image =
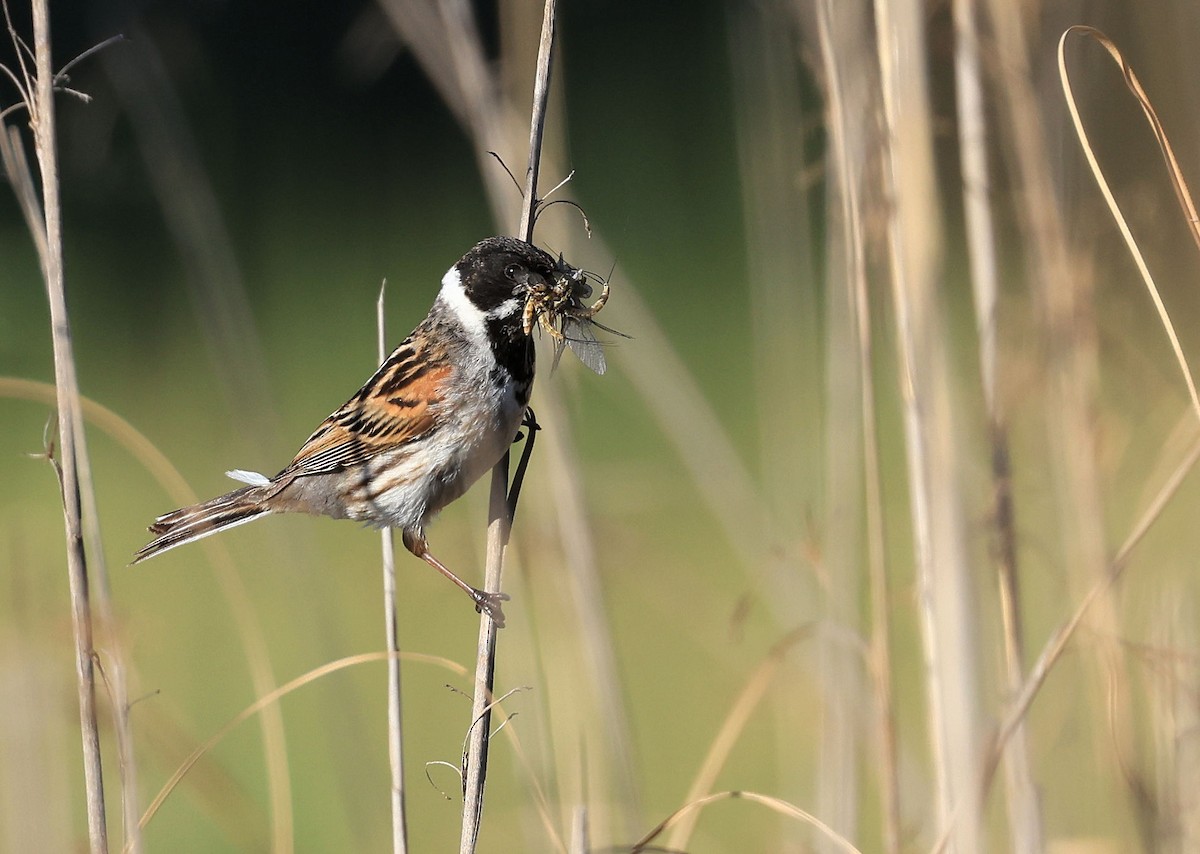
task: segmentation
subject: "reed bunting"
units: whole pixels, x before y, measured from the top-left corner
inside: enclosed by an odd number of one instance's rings
[[[481,591],[462,580],[430,553],[425,531],[432,518],[499,461],[515,437],[525,415],[535,372],[534,321],[553,331],[586,329],[596,309],[584,308],[577,297],[591,294],[584,274],[530,244],[513,238],[495,237],[479,242],[444,275],[439,295],[428,314],[357,393],[318,427],[288,465],[273,478],[237,469],[226,474],[248,485],[208,501],[159,516],[148,530],[159,536],[135,554],[134,564],[175,547],[272,513],[299,512],[363,521],[379,527],[399,528],[405,547],[460,587],[500,628],[505,624],[500,602],[509,596]]]

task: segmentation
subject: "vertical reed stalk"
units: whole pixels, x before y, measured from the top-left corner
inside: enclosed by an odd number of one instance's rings
[[[36,0],[32,3],[36,73],[34,90],[29,106],[41,176],[44,219],[45,252],[41,259],[50,304],[61,454],[60,469],[77,669],[90,851],[94,854],[107,853],[107,835],[100,744],[96,713],[94,655],[86,557],[83,542],[80,490],[76,438],[81,430],[77,380],[65,290],[54,103],[54,80],[50,44],[48,0]]]
[[[472,854],[475,850],[482,813],[487,764],[496,652],[497,629],[487,611],[480,610],[480,625],[472,709],[472,724],[469,731],[464,786],[463,820],[460,841],[460,854]],[[556,20],[556,0],[546,0],[537,62],[530,129],[530,146],[519,232],[522,240],[531,241],[543,133],[548,99]],[[512,511],[508,502],[508,482],[509,456],[507,452],[493,470],[489,502],[488,542],[484,590],[497,594],[501,588],[504,554],[511,533]]]
[[[867,282],[862,207],[866,148],[865,128],[850,118],[870,110],[869,80],[856,70],[872,67],[866,53],[867,15],[855,4],[841,4],[824,0],[817,5],[818,36],[827,93],[828,122],[835,191],[838,197],[846,258],[845,286],[850,295],[850,320],[854,324],[862,431],[862,457],[867,559],[871,607],[870,651],[875,695],[883,849],[891,854],[898,854],[901,844],[900,807],[892,669],[890,595],[885,552],[885,530],[876,415],[870,306]],[[830,205],[830,220],[836,213]]]
[[[954,0],[956,90],[960,156],[969,260],[975,308],[981,378],[991,443],[994,549],[1001,610],[1006,680],[1010,697],[1019,693],[1024,679],[1024,659],[1017,565],[1017,550],[1006,412],[997,394],[997,322],[998,276],[987,146],[988,134],[984,105],[977,0]],[[1043,849],[1040,806],[1031,766],[1026,728],[1023,723],[1013,734],[1004,762],[1008,818],[1015,850],[1035,854]]]
[[[759,439],[764,541],[773,545],[762,559],[793,575],[806,589],[780,603],[780,628],[824,614],[837,625],[857,630],[861,559],[860,470],[854,360],[844,358],[845,291],[833,289],[840,283],[841,246],[831,228],[828,252],[829,295],[823,319],[815,261],[816,241],[809,206],[818,185],[810,180],[780,181],[780,175],[802,176],[810,165],[804,143],[809,118],[803,112],[801,56],[794,45],[797,32],[787,0],[739,6],[727,15],[736,107],[735,118],[751,313],[751,353]],[[857,824],[861,765],[855,759],[866,683],[855,651],[827,632],[816,637],[820,679],[816,692],[803,678],[780,678],[771,693],[780,795],[793,800],[815,787],[817,813],[844,835]],[[794,557],[777,545],[803,543],[812,536],[806,525],[806,507],[820,507],[821,573],[798,573]],[[809,727],[815,710],[818,729],[811,738],[819,753],[815,767],[796,761],[796,733]],[[667,837],[666,847],[680,850],[701,815],[694,811],[681,818]],[[800,825],[781,824],[781,847],[799,847],[808,834]],[[828,842],[817,840],[816,851],[828,851]],[[770,598],[785,598],[781,589],[772,588]],[[709,792],[690,790],[687,800]],[[825,446],[825,455],[807,452]]]
[[[388,657],[388,706],[387,715],[389,768],[391,781],[390,790],[394,854],[403,854],[408,851],[407,836],[407,821],[405,805],[401,696],[400,650],[398,632],[394,537],[392,528],[385,528],[381,533],[381,557],[382,561],[385,628]],[[386,281],[381,288],[377,304],[378,348],[380,365],[388,355],[384,304]]]
[[[1106,580],[1110,566],[1105,519],[1098,425],[1095,415],[1099,396],[1099,353],[1093,289],[1095,278],[1088,269],[1092,256],[1072,248],[1058,179],[1049,165],[1055,161],[1053,140],[1047,139],[1048,120],[1038,101],[1026,20],[1019,9],[1002,0],[986,0],[1002,76],[997,85],[1020,225],[1026,247],[1033,296],[1045,346],[1047,458],[1056,496],[1055,507],[1062,559],[1075,596],[1081,599],[1097,589],[1100,599],[1085,611],[1088,624],[1096,629],[1090,698],[1093,703],[1108,703],[1115,724],[1109,733],[1097,726],[1092,747],[1098,756],[1135,755],[1127,722],[1131,717],[1129,690],[1109,691],[1109,678],[1125,679],[1123,654],[1113,641],[1122,634],[1117,601]],[[1113,785],[1098,798],[1110,808],[1122,793],[1136,818],[1141,796]],[[1117,783],[1123,778],[1112,759],[1103,778]]]
[[[891,203],[887,213],[889,253],[916,565],[918,578],[918,605],[924,658],[929,735],[937,784],[937,824],[939,831],[951,828],[952,849],[961,854],[982,851],[976,768],[979,757],[975,648],[966,559],[951,385],[945,334],[939,316],[940,234],[933,155],[932,120],[925,69],[924,6],[915,0],[875,0],[877,45],[886,133],[884,197]]]

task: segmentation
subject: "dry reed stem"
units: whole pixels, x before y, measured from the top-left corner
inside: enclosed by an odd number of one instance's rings
[[[99,510],[93,483],[83,417],[76,420],[80,491],[82,500],[84,531],[90,557],[100,642],[97,658],[110,697],[118,759],[122,813],[122,830],[132,854],[141,854],[142,842],[137,820],[140,809],[138,803],[138,779],[131,722],[127,667],[128,655],[114,609],[99,523]]]
[[[734,73],[737,142],[752,326],[749,336],[760,443],[764,538],[776,547],[768,560],[783,566],[810,589],[779,604],[793,612],[789,625],[814,617],[814,609],[851,630],[859,629],[862,575],[862,471],[858,365],[844,354],[853,351],[850,294],[844,269],[848,256],[836,227],[826,231],[824,308],[814,258],[818,243],[809,212],[818,183],[779,179],[803,174],[813,165],[806,161],[806,124],[820,119],[805,115],[801,81],[806,77],[788,3],[750,4],[729,15],[729,51]],[[782,679],[772,695],[773,723],[779,748],[774,752],[780,797],[815,789],[815,812],[842,834],[853,834],[858,823],[863,766],[857,759],[861,712],[871,708],[870,685],[843,645],[833,642],[827,633],[817,636],[817,685],[795,678]],[[803,573],[778,545],[801,543],[813,535],[805,521],[809,507],[818,508],[823,572]],[[815,717],[817,728],[809,734],[817,754],[814,764],[796,762],[796,732],[811,728],[809,717]],[[785,823],[777,843],[782,847],[801,845],[799,828]],[[681,849],[681,828],[695,822],[694,812],[670,836],[667,846]],[[829,844],[818,841],[817,851],[827,851]]]
[[[388,677],[388,695],[387,718],[393,848],[394,854],[402,854],[407,851],[407,819],[405,803],[401,693],[400,651],[398,632],[394,534],[391,528],[381,530],[381,556],[383,579],[385,638],[389,656],[387,661]],[[379,364],[387,359],[386,319],[384,311],[386,280],[381,287],[377,303],[377,323]]]
[[[1090,273],[1091,255],[1072,246],[1060,191],[1061,179],[1051,168],[1058,160],[1055,143],[1046,137],[1056,118],[1044,114],[1035,90],[1034,55],[1027,42],[1029,28],[1020,8],[1002,0],[986,0],[998,58],[996,87],[1017,215],[1027,253],[1026,263],[1044,347],[1046,457],[1055,495],[1056,526],[1063,565],[1067,568],[1073,596],[1080,597],[1106,575],[1110,560],[1104,508],[1104,488],[1100,463],[1101,448],[1096,413],[1100,393],[1098,332],[1095,321],[1094,278]],[[1095,666],[1088,674],[1095,703],[1100,701],[1114,650],[1109,649],[1121,630],[1117,599],[1107,596],[1088,616],[1096,629]],[[1101,756],[1109,753],[1097,730],[1093,749]],[[1122,692],[1118,701],[1129,704],[1129,692]],[[1136,794],[1130,801],[1137,808]]]
[[[952,3],[955,32],[955,74],[963,200],[972,291],[974,298],[981,381],[991,446],[993,553],[997,574],[1008,694],[1019,692],[1024,676],[1024,658],[1011,467],[1006,414],[996,391],[998,370],[997,337],[998,272],[987,143],[989,136],[986,117],[977,0],[956,0]],[[1044,848],[1040,802],[1032,770],[1028,735],[1023,724],[1014,734],[1005,758],[1005,784],[1009,826],[1015,850],[1035,854]]]
[[[806,823],[816,828],[824,837],[842,850],[851,854],[862,854],[852,843],[812,814],[794,805],[777,798],[755,792],[736,790],[711,794],[684,805],[670,815],[631,847],[630,854],[640,854],[663,832],[688,813],[705,808],[713,803],[724,800],[745,800],[763,805],[780,814]]]
[[[497,629],[489,614],[481,609],[476,670],[472,700],[472,722],[466,759],[462,831],[460,839],[460,854],[471,854],[475,851],[481,821],[491,728],[490,724],[496,655]],[[556,17],[556,0],[546,0],[537,60],[530,130],[530,147],[518,237],[532,242],[533,216],[537,201],[537,185],[552,63]],[[488,542],[484,590],[497,594],[501,589],[504,553],[511,532],[512,512],[508,500],[509,456],[507,452],[493,470],[489,502]]]
[[[77,438],[81,432],[79,395],[65,291],[54,98],[54,80],[50,44],[48,0],[33,0],[33,13],[35,73],[31,81],[26,71],[26,100],[40,168],[44,220],[33,233],[44,235],[44,244],[36,235],[50,306],[54,356],[56,396],[62,464],[58,469],[62,492],[80,713],[89,842],[92,854],[108,851],[103,778],[96,711],[94,656],[87,561],[83,541]],[[24,70],[24,58],[20,44],[16,44],[19,60]]]
[[[954,850],[961,854],[982,850],[979,805],[973,798],[963,799],[958,822],[951,821],[962,791],[974,791],[978,761],[976,657],[965,550],[953,412],[944,333],[939,322],[937,288],[941,248],[932,152],[932,124],[925,69],[923,4],[910,0],[875,0],[877,44],[886,132],[884,197],[888,199],[888,246],[913,533],[918,581],[918,600],[930,745],[937,784],[937,828],[953,827]]]
[[[76,452],[84,537],[91,564],[98,631],[107,664],[105,683],[108,690],[117,746],[123,826],[125,836],[132,834],[133,854],[140,852],[141,842],[136,823],[138,814],[137,795],[137,768],[134,756],[132,731],[130,723],[126,663],[128,658],[115,616],[105,558],[85,430],[80,419],[76,426]],[[20,208],[31,231],[39,256],[45,252],[45,235],[38,225],[41,219],[40,206],[18,129],[0,124],[0,160],[17,196]],[[50,402],[53,406],[54,395],[51,388]]]
[[[421,62],[439,92],[453,110],[481,155],[480,170],[497,223],[508,221],[512,187],[487,150],[511,151],[518,146],[518,136],[529,133],[511,100],[498,90],[488,72],[489,66],[472,19],[458,6],[439,15],[424,14],[420,5],[404,0],[388,0],[383,7],[392,23]],[[626,716],[619,706],[619,692],[610,692],[606,686],[615,685],[615,678],[602,671],[594,678],[598,685],[594,692],[605,711],[598,722],[611,745],[620,745],[620,755],[628,756],[628,738],[624,731]],[[594,562],[577,537],[567,555],[569,576],[574,580],[585,581],[577,576],[594,573]],[[593,664],[612,654],[600,648],[609,645],[606,634],[584,630],[583,635],[589,661]],[[597,597],[580,603],[582,626],[603,626]],[[623,777],[613,785],[626,799],[634,789],[630,760],[622,761]],[[575,512],[558,505],[558,520],[575,532],[586,528],[586,519],[569,517]],[[561,412],[562,423],[551,419],[546,429],[550,434],[565,434],[565,412]],[[543,406],[553,406],[554,388],[542,388]],[[532,31],[525,20],[510,22],[518,34]],[[500,66],[514,68],[524,65],[523,57]],[[574,536],[564,529],[562,537]],[[453,62],[447,59],[453,51]]]
[[[846,251],[846,287],[849,292],[856,352],[860,403],[864,503],[871,610],[871,670],[876,700],[876,720],[883,849],[891,854],[899,854],[901,842],[900,805],[894,700],[892,683],[891,604],[886,559],[886,541],[879,454],[870,305],[865,260],[866,247],[862,216],[867,138],[862,124],[850,118],[870,108],[869,83],[856,69],[872,67],[864,46],[869,43],[866,15],[855,6],[822,0],[817,6],[817,33],[825,79],[834,190],[841,202],[842,241]]]

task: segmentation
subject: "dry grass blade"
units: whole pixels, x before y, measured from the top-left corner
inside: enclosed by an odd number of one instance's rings
[[[44,258],[47,252],[44,220],[38,195],[34,185],[19,130],[0,123],[0,160],[3,164],[6,176],[17,198],[19,206],[36,249],[39,258]]]
[[[780,799],[754,792],[744,791],[726,791],[709,795],[686,804],[678,809],[631,847],[631,854],[638,854],[646,849],[658,836],[688,813],[705,808],[713,803],[724,800],[746,800],[763,805],[782,815],[810,824],[822,833],[824,837],[844,851],[853,854],[862,854],[853,844],[812,814],[794,805]]]
[[[1143,513],[1112,560],[1107,574],[1095,583],[1070,617],[1049,638],[992,743],[984,769],[982,791],[986,794],[1000,755],[1013,732],[1023,719],[1041,687],[1092,606],[1116,582],[1127,567],[1132,551],[1150,529],[1200,458],[1200,442],[1197,442],[1172,473]]]
[[[221,541],[207,538],[200,545],[208,557],[223,595],[233,616],[246,656],[253,687],[262,695],[275,687],[264,634],[241,578]],[[178,507],[194,503],[199,499],[167,457],[142,434],[116,413],[89,399],[80,397],[83,418],[111,436],[148,470]],[[290,811],[282,815],[277,807],[280,799],[290,807],[290,787],[286,746],[281,715],[276,707],[271,707],[261,716],[265,758],[272,785],[273,817],[273,834],[276,850],[289,850],[291,837]],[[42,402],[53,406],[55,398],[54,388],[47,384],[16,378],[0,377],[0,395]]]
[[[793,631],[772,646],[766,658],[756,667],[740,692],[712,743],[684,799],[686,803],[695,803],[708,794],[737,741],[754,711],[758,707],[790,649],[813,634],[814,626],[806,625]],[[686,850],[699,815],[695,810],[679,815],[666,844],[670,850]]]
[[[143,814],[139,823],[144,828],[154,816],[191,768],[241,723],[276,703],[283,697],[304,686],[335,672],[361,664],[393,658],[390,652],[373,652],[348,656],[315,668],[276,688],[247,707],[190,754],[171,776]],[[456,663],[438,656],[409,654],[400,654],[405,659],[437,664],[459,675],[465,675],[465,669]]]
[[[1078,109],[1066,67],[1065,46],[1070,35],[1077,33],[1089,36],[1103,46],[1116,64],[1120,67],[1129,88],[1136,98],[1153,130],[1167,166],[1172,185],[1194,239],[1200,249],[1200,221],[1168,138],[1139,80],[1114,43],[1101,31],[1085,26],[1074,26],[1065,30],[1059,40],[1057,56],[1060,79],[1067,105],[1080,143],[1097,184],[1129,250],[1154,304],[1184,378],[1195,414],[1200,418],[1200,400],[1192,374],[1170,317],[1140,249],[1104,175],[1091,146]]]

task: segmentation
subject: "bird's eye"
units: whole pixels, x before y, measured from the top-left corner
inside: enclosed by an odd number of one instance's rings
[[[519,264],[511,264],[505,268],[504,273],[507,278],[514,281],[520,273],[522,269]]]

